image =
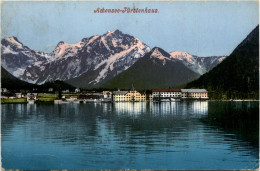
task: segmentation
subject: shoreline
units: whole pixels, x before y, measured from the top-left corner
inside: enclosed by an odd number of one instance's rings
[[[259,102],[260,100],[258,99],[259,100],[255,99],[240,99],[232,100],[234,99],[226,100],[213,100],[215,99],[209,100],[211,99],[207,100],[198,100],[196,99],[192,100],[188,99],[190,100],[181,100],[184,101],[210,101],[214,102],[212,101],[226,102],[224,101],[229,102],[227,101],[233,102],[231,101],[236,102],[251,101]],[[9,100],[9,102],[2,102],[2,101],[1,99],[1,104],[30,104],[27,102],[18,101],[14,100],[15,101]],[[54,101],[38,101],[35,103],[33,104],[43,104],[47,103],[51,104],[52,102],[54,105]],[[136,101],[139,102],[156,102],[154,101],[146,100],[148,101]],[[117,101],[111,101],[111,103],[117,103]],[[132,102],[130,101],[123,101],[126,102]],[[90,103],[96,103],[94,102],[87,102]],[[69,102],[72,103],[74,102]]]

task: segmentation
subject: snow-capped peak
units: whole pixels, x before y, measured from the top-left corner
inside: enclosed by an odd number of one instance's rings
[[[122,32],[120,30],[116,29],[117,30],[109,31],[107,32],[106,36],[110,36],[114,34],[122,34]]]
[[[62,41],[60,42],[59,42],[57,46],[53,52],[53,54],[54,54],[56,58],[61,57],[63,57],[66,53],[70,51],[71,52],[70,57],[72,54],[76,54],[79,48],[81,48],[83,46],[84,42],[81,41],[74,44],[71,44],[65,43]]]
[[[181,59],[179,60],[186,58],[186,59],[190,59],[194,57],[193,56],[185,52],[178,51],[174,51],[170,53],[171,57],[174,58]]]
[[[18,48],[22,48],[23,46],[23,44],[19,42],[17,38],[15,37],[9,37],[5,39],[5,40],[14,45],[18,47]]]
[[[214,67],[225,59],[225,57],[199,57],[191,55],[185,52],[178,51],[174,51],[170,53],[171,57],[171,59],[175,59],[181,62],[186,66],[195,72],[199,73],[201,75],[208,71]]]
[[[150,51],[150,48],[139,40],[131,35],[125,34],[116,29],[107,33],[84,38],[80,41],[74,44],[66,43],[62,41],[58,43],[55,49],[50,53],[45,53],[38,51],[34,51],[24,46],[14,38],[10,38],[2,41],[2,48],[3,60],[2,65],[6,64],[5,67],[10,72],[17,75],[19,74],[20,79],[39,84],[49,81],[58,80],[68,80],[79,77],[84,74],[92,74],[83,81],[88,85],[95,85],[100,84],[106,80],[111,78],[130,67],[132,65],[140,58]],[[16,63],[15,67],[9,62],[13,59],[15,59]],[[23,48],[16,48],[18,44]],[[18,59],[23,58],[23,61]],[[11,54],[13,58],[10,58]]]
[[[153,58],[161,59],[162,60],[167,59],[168,60],[170,55],[168,53],[157,47],[156,47],[152,49],[150,57]]]

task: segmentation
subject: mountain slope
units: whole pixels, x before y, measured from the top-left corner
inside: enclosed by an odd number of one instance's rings
[[[66,83],[62,81],[47,82],[42,85],[37,85],[33,84],[20,80],[14,76],[2,67],[1,68],[1,86],[2,88],[6,88],[9,90],[19,90],[17,91],[24,90],[32,90],[33,88],[37,88],[37,91],[41,92],[46,91],[50,88],[52,88],[57,91],[60,89],[63,90],[69,89],[74,91],[75,87]]]
[[[18,40],[16,37],[8,37],[10,38],[2,39],[1,42],[1,65],[9,72],[13,75],[17,77],[20,77],[28,66],[35,63],[36,61],[39,65],[40,64],[48,61],[53,57],[49,55],[48,54],[36,51],[34,51],[25,46],[20,42]]]
[[[132,84],[136,89],[142,89],[163,88],[167,88],[170,86],[176,86],[184,84],[199,77],[199,75],[189,69],[177,60],[170,59],[170,54],[161,49],[156,47],[152,49],[152,51],[147,54],[142,58],[140,59],[133,65],[125,71],[121,73],[100,87],[109,88],[121,88],[128,89],[132,88]]]
[[[10,73],[2,67],[1,68],[1,87],[3,88],[7,88],[8,90],[12,90],[27,89],[31,89],[36,86],[35,85],[28,83],[24,81],[20,80],[19,79],[15,77]]]
[[[183,63],[186,67],[190,68],[191,70],[200,74],[201,75],[209,71],[223,61],[226,57],[226,56],[220,56],[202,57],[198,57],[184,52],[174,51],[175,52],[171,52],[170,54],[173,59],[176,59]]]
[[[82,86],[78,81],[73,81],[73,79],[78,77],[85,73],[90,76],[87,83],[83,84],[84,87],[95,86],[112,77],[117,73],[122,72],[134,63],[145,54],[150,51],[149,47],[136,38],[127,34],[123,34],[120,30],[114,30],[98,37],[98,35],[83,39],[79,42],[71,45],[60,41],[55,49],[49,56],[53,56],[54,60],[39,64],[33,64],[27,67],[21,79],[34,83],[41,84],[47,81],[62,80],[69,80],[70,83],[76,86]]]
[[[50,81],[61,80],[65,81],[77,87],[93,88],[98,87],[110,80],[133,65],[138,60],[150,51],[150,48],[139,40],[131,35],[125,34],[118,30],[115,30],[99,36],[99,35],[84,38],[76,44],[67,44],[62,41],[58,43],[55,49],[50,54],[32,50],[26,46],[23,45],[17,38],[13,37],[2,39],[1,43],[2,65],[6,70],[19,79],[35,84],[43,84]],[[213,67],[220,63],[222,58],[215,57],[207,58],[201,58],[182,52],[172,52],[169,59],[176,62],[178,60],[191,70],[200,74],[205,73]]]
[[[257,26],[235,49],[230,56],[229,56],[220,64],[214,68],[209,72],[201,76],[199,79],[192,82],[187,85],[187,88],[195,87],[208,89],[210,91],[215,91],[215,93],[213,98],[258,98],[259,92],[259,26]]]

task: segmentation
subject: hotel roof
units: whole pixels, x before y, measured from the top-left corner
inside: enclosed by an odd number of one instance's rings
[[[181,89],[153,89],[152,92],[181,92]]]
[[[113,94],[116,95],[124,95],[128,93],[128,91],[113,91]]]
[[[205,89],[181,89],[181,92],[196,93],[205,93],[208,91]]]

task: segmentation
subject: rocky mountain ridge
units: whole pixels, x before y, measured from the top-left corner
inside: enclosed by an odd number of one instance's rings
[[[84,87],[96,87],[101,85],[113,78],[133,65],[137,61],[150,51],[149,47],[138,39],[130,35],[125,34],[118,30],[114,30],[101,35],[97,35],[82,39],[82,40],[74,44],[68,44],[62,41],[58,43],[55,49],[50,54],[32,50],[26,46],[23,45],[17,38],[13,37],[2,39],[1,55],[2,57],[2,65],[6,70],[19,79],[36,84],[42,84],[48,81],[63,80],[71,83],[76,82],[80,82],[79,85],[84,85]],[[223,57],[212,57],[202,58],[190,55],[184,52],[172,52],[167,60],[177,60],[196,73],[203,74],[213,68],[225,58]]]

